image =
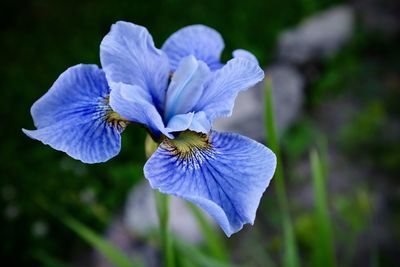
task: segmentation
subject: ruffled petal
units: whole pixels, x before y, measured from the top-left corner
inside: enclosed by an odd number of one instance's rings
[[[110,96],[110,104],[111,108],[123,117],[130,121],[143,124],[157,137],[159,137],[161,133],[171,138],[172,137],[166,130],[161,116],[152,101],[152,98],[149,92],[138,86],[121,83],[112,83],[112,88]]]
[[[203,93],[194,109],[192,109],[196,112],[202,111],[206,113],[211,124],[216,117],[226,117],[231,115],[236,97],[240,91],[248,89],[257,83],[263,80],[264,76],[264,72],[255,62],[242,57],[238,57],[232,59],[221,69],[213,73],[213,77],[204,85]]]
[[[191,55],[195,56],[199,60],[205,61],[212,71],[218,69],[223,65],[220,62],[220,57],[221,53],[224,48],[224,42],[220,34],[213,29],[204,25],[192,25],[183,28],[174,33],[167,39],[161,49],[168,55],[172,71],[176,70],[181,60],[185,57]]]
[[[239,57],[245,58],[256,63],[257,65],[259,64],[257,58],[250,52],[246,50],[242,49],[235,49],[232,54],[234,58],[241,58]]]
[[[104,75],[103,71],[94,65],[76,65],[63,72],[47,93],[34,103],[31,109],[31,113],[37,130],[22,130],[25,134],[46,144],[57,150],[66,152],[68,155],[85,163],[94,163],[106,161],[119,153],[121,144],[120,133],[125,126],[124,121],[108,117],[112,111],[108,105],[107,100],[110,90]]]
[[[181,61],[178,68],[174,74],[173,74],[171,82],[168,88],[166,101],[165,118],[168,121],[174,116],[178,114],[184,114],[191,111],[198,101],[203,92],[204,84],[210,77],[211,73],[208,67],[204,62],[196,60],[195,56],[188,56]]]
[[[206,135],[201,135],[202,140],[190,135],[194,133],[188,132],[185,136],[172,140],[165,140],[144,166],[144,172],[152,187],[159,190],[163,193],[170,194],[180,197],[192,202],[202,208],[214,218],[228,236],[240,230],[247,223],[254,224],[256,213],[260,200],[272,177],[276,166],[276,158],[273,152],[264,146],[248,138],[235,134],[211,132],[208,141]]]
[[[155,48],[153,40],[147,29],[141,26],[126,22],[120,21],[113,25],[110,32],[105,36],[101,43],[100,50],[100,55],[102,66],[107,76],[107,79],[115,83],[121,82],[126,84],[138,86],[144,90],[150,92],[157,109],[162,111],[164,104],[166,88],[168,83],[169,67],[168,59],[164,52]]]

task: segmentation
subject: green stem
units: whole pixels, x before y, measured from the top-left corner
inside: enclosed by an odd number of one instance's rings
[[[272,95],[271,77],[266,77],[266,91],[265,89],[266,96],[265,98],[266,102],[265,118],[266,122],[265,122],[268,139],[268,144],[277,156],[277,165],[274,180],[277,192],[278,202],[281,212],[282,221],[284,237],[284,266],[289,267],[299,267],[299,260],[296,242],[291,218],[290,214],[284,180],[284,174],[282,166],[279,143],[277,135],[275,122],[274,119]]]
[[[169,220],[169,196],[165,194],[160,193],[159,191],[155,191],[156,206],[159,219],[160,229],[161,245],[163,253],[164,267],[174,267],[174,254],[172,241],[172,237],[170,233]]]
[[[172,236],[170,232],[169,221],[169,196],[158,191],[159,190],[154,190],[155,196],[156,208],[159,220],[160,233],[161,245],[163,255],[164,267],[175,267],[174,253]],[[148,135],[145,141],[145,152],[147,159],[157,150],[158,144]]]

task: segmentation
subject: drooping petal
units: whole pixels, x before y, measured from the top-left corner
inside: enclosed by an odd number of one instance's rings
[[[120,133],[123,129],[125,125],[123,121],[119,121],[108,117],[111,111],[108,105],[107,100],[110,90],[105,77],[104,72],[94,65],[84,65],[80,64],[70,68],[63,73],[59,77],[47,93],[34,103],[31,109],[31,113],[37,130],[22,130],[25,134],[46,144],[57,150],[66,152],[68,155],[85,163],[91,163],[104,162],[118,154],[120,150]]]
[[[177,139],[164,141],[144,166],[144,172],[152,187],[159,190],[163,193],[175,195],[190,201],[202,208],[214,218],[228,236],[240,230],[244,224],[254,223],[257,208],[263,193],[269,184],[276,166],[276,158],[273,152],[264,146],[250,139],[236,134],[211,132],[208,141],[206,135],[200,136],[191,132],[185,132],[183,136],[179,136]]]
[[[242,49],[235,49],[232,54],[234,58],[241,58],[239,57],[245,58],[256,63],[257,65],[259,64],[257,58],[250,52],[246,50]]]
[[[224,42],[220,34],[213,29],[204,25],[192,25],[183,28],[172,34],[165,42],[162,47],[162,50],[168,55],[172,71],[176,70],[181,60],[185,57],[191,55],[195,56],[199,60],[205,61],[212,71],[218,69],[223,65],[220,62],[220,56],[224,46]]]
[[[204,85],[203,93],[193,111],[204,111],[212,124],[214,118],[221,117],[231,116],[235,99],[239,92],[247,89],[259,82],[264,78],[264,72],[255,62],[242,57],[238,57],[232,59],[221,69],[213,73],[213,77]]]
[[[180,114],[184,114],[191,111],[198,101],[203,92],[203,85],[210,77],[211,73],[208,67],[204,62],[196,60],[195,56],[188,56],[181,61],[177,70],[173,75],[172,79],[167,91],[165,114],[166,121],[168,121],[175,115]]]
[[[161,133],[172,138],[165,129],[163,121],[153,102],[152,98],[149,92],[138,86],[121,83],[112,83],[112,88],[110,96],[110,104],[111,108],[123,117],[130,121],[144,124],[157,138]]]
[[[107,79],[115,83],[121,82],[126,84],[138,86],[144,90],[149,91],[157,108],[161,111],[164,105],[165,93],[168,81],[169,69],[168,59],[164,52],[155,48],[153,40],[147,29],[141,26],[126,22],[120,21],[113,25],[110,32],[105,36],[101,43],[100,50],[100,55],[102,66],[107,76]]]

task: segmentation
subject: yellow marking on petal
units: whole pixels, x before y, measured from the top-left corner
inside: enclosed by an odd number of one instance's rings
[[[122,132],[127,126],[130,122],[126,119],[124,118],[116,112],[112,110],[109,104],[109,96],[106,96],[104,99],[104,103],[106,106],[107,113],[105,118],[107,123],[111,126],[115,128],[119,131]]]
[[[179,136],[174,139],[165,138],[162,143],[163,147],[170,151],[181,158],[188,158],[196,155],[196,152],[207,151],[211,151],[212,147],[209,141],[208,135],[191,131],[184,131],[179,134]]]
[[[106,116],[106,119],[107,123],[113,127],[118,129],[118,131],[122,132],[126,127],[129,123],[129,121],[124,118],[117,113],[113,111],[109,111]]]

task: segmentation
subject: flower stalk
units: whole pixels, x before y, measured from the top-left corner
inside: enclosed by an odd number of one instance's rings
[[[154,192],[155,197],[156,209],[158,215],[159,221],[160,233],[161,247],[163,256],[164,266],[167,267],[174,267],[174,254],[172,237],[170,232],[169,219],[169,196],[160,192],[156,189]],[[158,146],[158,144],[148,135],[145,141],[145,154],[148,159],[154,153]]]

